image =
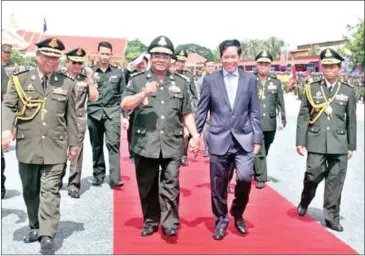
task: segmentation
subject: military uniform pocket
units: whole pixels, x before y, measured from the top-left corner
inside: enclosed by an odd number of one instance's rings
[[[53,94],[52,93],[51,100],[47,102],[47,109],[53,112],[63,114],[65,110],[67,102],[67,95]]]
[[[173,109],[181,110],[182,104],[182,96],[181,94],[181,99],[178,94],[174,95],[173,95],[170,100],[170,107]]]

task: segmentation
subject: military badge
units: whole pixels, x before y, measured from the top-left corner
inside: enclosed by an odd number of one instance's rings
[[[79,48],[76,53],[78,56],[81,56],[82,54],[81,48]]]
[[[179,93],[181,92],[181,89],[173,83],[171,83],[171,87],[170,85],[169,90],[170,92]]]
[[[167,44],[165,37],[161,37],[158,43],[158,45],[162,46],[166,46]]]
[[[58,77],[56,75],[54,78],[55,83],[56,82],[58,81]]]
[[[30,83],[27,87],[27,91],[34,91],[35,89],[33,85],[31,84]]]
[[[63,88],[57,88],[53,90],[53,93],[56,94],[63,95],[67,95],[67,90],[61,89]]]
[[[327,49],[325,55],[327,57],[332,57],[332,54],[329,49]]]
[[[55,48],[58,47],[57,39],[55,38],[54,38],[50,41],[49,45],[51,48]]]
[[[36,78],[36,76],[34,75],[33,76],[32,74],[31,79],[33,82]]]

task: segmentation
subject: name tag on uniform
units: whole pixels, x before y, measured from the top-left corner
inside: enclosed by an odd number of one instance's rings
[[[111,82],[118,82],[119,80],[120,79],[116,76],[111,76],[109,80]]]
[[[347,102],[348,100],[348,96],[347,96],[343,94],[339,94],[341,95],[336,95],[335,98],[336,100],[345,101]]]
[[[56,89],[54,89],[53,92],[55,94],[63,95],[67,95],[67,90],[66,89],[58,88]]]
[[[276,90],[277,88],[277,86],[272,84],[270,84],[270,86],[269,84],[267,88],[270,90]]]

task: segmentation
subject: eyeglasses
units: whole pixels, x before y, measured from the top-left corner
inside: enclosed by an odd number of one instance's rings
[[[72,61],[72,64],[75,65],[82,65],[83,63],[82,62],[78,62]]]

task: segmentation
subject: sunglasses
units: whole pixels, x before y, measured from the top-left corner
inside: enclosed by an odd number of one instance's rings
[[[75,65],[82,65],[83,63],[82,62],[78,62],[72,61],[72,64]]]

